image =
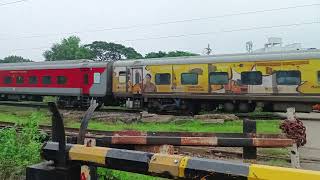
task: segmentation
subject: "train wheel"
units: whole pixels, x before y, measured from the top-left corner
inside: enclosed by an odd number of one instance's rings
[[[266,103],[264,104],[262,110],[263,108],[263,112],[274,112],[273,105],[270,103]]]
[[[67,104],[63,101],[57,101],[57,107],[60,109],[64,109],[66,105]]]
[[[227,103],[224,103],[223,107],[224,111],[231,113],[235,111],[236,109],[236,108],[235,104],[230,102],[225,102]]]
[[[201,110],[201,106],[198,104],[193,102],[189,102],[187,106],[187,112],[188,114],[193,116],[194,115],[198,114]]]
[[[239,102],[238,108],[239,112],[246,113],[248,113],[251,109],[251,104],[245,102],[241,102],[240,104]]]
[[[254,112],[256,108],[256,103],[251,103],[250,106],[249,112]]]
[[[96,110],[98,110],[104,107],[104,103],[102,102],[98,102],[98,106],[97,106]]]

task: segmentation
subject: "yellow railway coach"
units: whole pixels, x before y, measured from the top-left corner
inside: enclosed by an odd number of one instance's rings
[[[230,112],[235,111],[246,112],[253,111],[257,105],[261,106],[266,110],[283,111],[289,106],[295,106],[297,111],[310,112],[315,104],[320,103],[320,50],[307,50],[305,51],[293,51],[261,53],[229,54],[206,56],[200,56],[169,58],[143,59],[118,61],[113,64],[112,88],[113,94],[117,99],[125,101],[128,106],[133,107],[146,107],[150,110],[163,111],[181,111],[185,112],[196,113],[202,108],[209,110],[221,107]]]

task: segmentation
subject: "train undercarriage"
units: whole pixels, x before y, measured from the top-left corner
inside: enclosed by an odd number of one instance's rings
[[[141,95],[137,95],[128,97],[115,97],[111,96],[100,97],[80,96],[52,96],[56,97],[56,101],[59,108],[88,108],[93,101],[95,101],[99,104],[99,108],[105,105],[114,105],[125,104],[126,108],[143,109],[150,112],[159,113],[167,112],[165,113],[186,114],[197,114],[202,111],[206,111],[206,112],[218,110],[230,113],[237,112],[244,113],[253,112],[257,107],[267,112],[271,112],[276,111],[281,112],[285,112],[288,107],[295,107],[297,112],[312,112],[315,105],[320,103],[310,101],[302,99],[287,101],[283,101],[279,98],[280,101],[268,100],[264,99],[260,100],[253,100],[237,99],[231,100],[226,98],[214,99],[206,99],[201,97],[197,98],[172,98],[146,97]],[[0,101],[33,101],[42,102],[45,96],[0,94]]]
[[[44,97],[53,97],[52,101],[53,99],[57,104],[59,108],[88,108],[93,101],[97,102],[99,104],[98,108],[102,107],[104,105],[105,101],[105,97],[100,97],[80,96],[50,96],[30,95],[21,95],[1,94],[0,97],[0,101],[29,101],[42,102],[44,101]]]
[[[277,101],[241,100],[225,100],[219,99],[215,100],[201,99],[193,99],[171,98],[147,98],[139,96],[127,98],[121,98],[122,104],[129,108],[133,108],[137,109],[142,108],[150,112],[158,113],[165,112],[173,112],[179,114],[197,114],[202,111],[213,111],[217,110],[230,113],[237,112],[244,113],[253,112],[258,108],[266,112],[286,112],[288,107],[295,107],[297,112],[312,112],[314,106],[319,103],[311,102],[306,102],[284,101]]]

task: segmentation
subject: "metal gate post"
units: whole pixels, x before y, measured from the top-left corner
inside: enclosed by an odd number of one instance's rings
[[[85,135],[87,131],[87,126],[88,128],[89,121],[93,115],[93,114],[95,110],[99,105],[96,101],[93,101],[88,109],[85,114],[81,122],[81,124],[79,132],[77,139],[77,144],[82,144],[82,146],[85,142]],[[94,166],[88,166],[89,172],[90,180],[98,180],[97,168]]]
[[[44,180],[42,179],[51,180],[57,180],[55,179],[64,180],[75,180],[80,179],[80,173],[81,171],[80,164],[76,163],[68,164],[67,161],[66,143],[65,136],[65,131],[62,117],[57,108],[55,103],[49,102],[48,104],[49,108],[52,113],[52,141],[58,143],[58,151],[57,155],[54,159],[54,161],[47,162],[43,162],[38,164],[27,167],[26,172],[26,180]],[[56,149],[51,149],[54,150]]]
[[[292,167],[295,168],[301,168],[300,162],[300,158],[299,154],[298,147],[297,143],[295,142],[292,146],[290,150],[291,164]],[[291,121],[296,121],[296,119],[295,108],[293,107],[289,107],[291,108],[287,108],[287,119]]]
[[[256,162],[257,154],[257,148],[252,146],[250,148],[250,143],[249,146],[245,147],[243,147],[243,157],[244,161],[251,162]],[[247,135],[252,133],[255,134],[256,132],[256,121],[251,120],[247,119],[244,119],[243,122],[243,132],[246,137]]]

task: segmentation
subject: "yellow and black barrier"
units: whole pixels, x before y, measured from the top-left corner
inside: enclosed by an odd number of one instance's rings
[[[270,166],[242,163],[238,163],[218,160],[198,158],[193,157],[176,155],[156,154],[145,152],[99,147],[87,147],[83,145],[79,145],[67,144],[66,148],[67,158],[68,156],[67,162],[77,162],[81,164],[85,164],[131,172],[163,177],[189,179],[238,179],[261,180],[320,180],[320,172],[316,171],[303,170]],[[55,142],[49,142],[42,148],[43,157],[47,160],[57,161],[55,159],[58,155],[59,144]]]
[[[26,180],[53,180],[57,179],[62,180],[71,180],[84,179],[84,177],[80,172],[80,165],[90,165],[131,172],[163,177],[186,179],[202,179],[229,180],[234,179],[265,180],[320,180],[320,172],[268,166],[242,163],[236,163],[232,162],[175,155],[156,154],[145,152],[134,151],[101,147],[90,147],[82,145],[66,144],[64,127],[62,118],[55,104],[49,102],[49,108],[53,114],[52,119],[52,142],[45,143],[42,149],[42,157],[48,161],[27,167],[26,176]],[[245,132],[254,131],[255,125],[249,126]]]

